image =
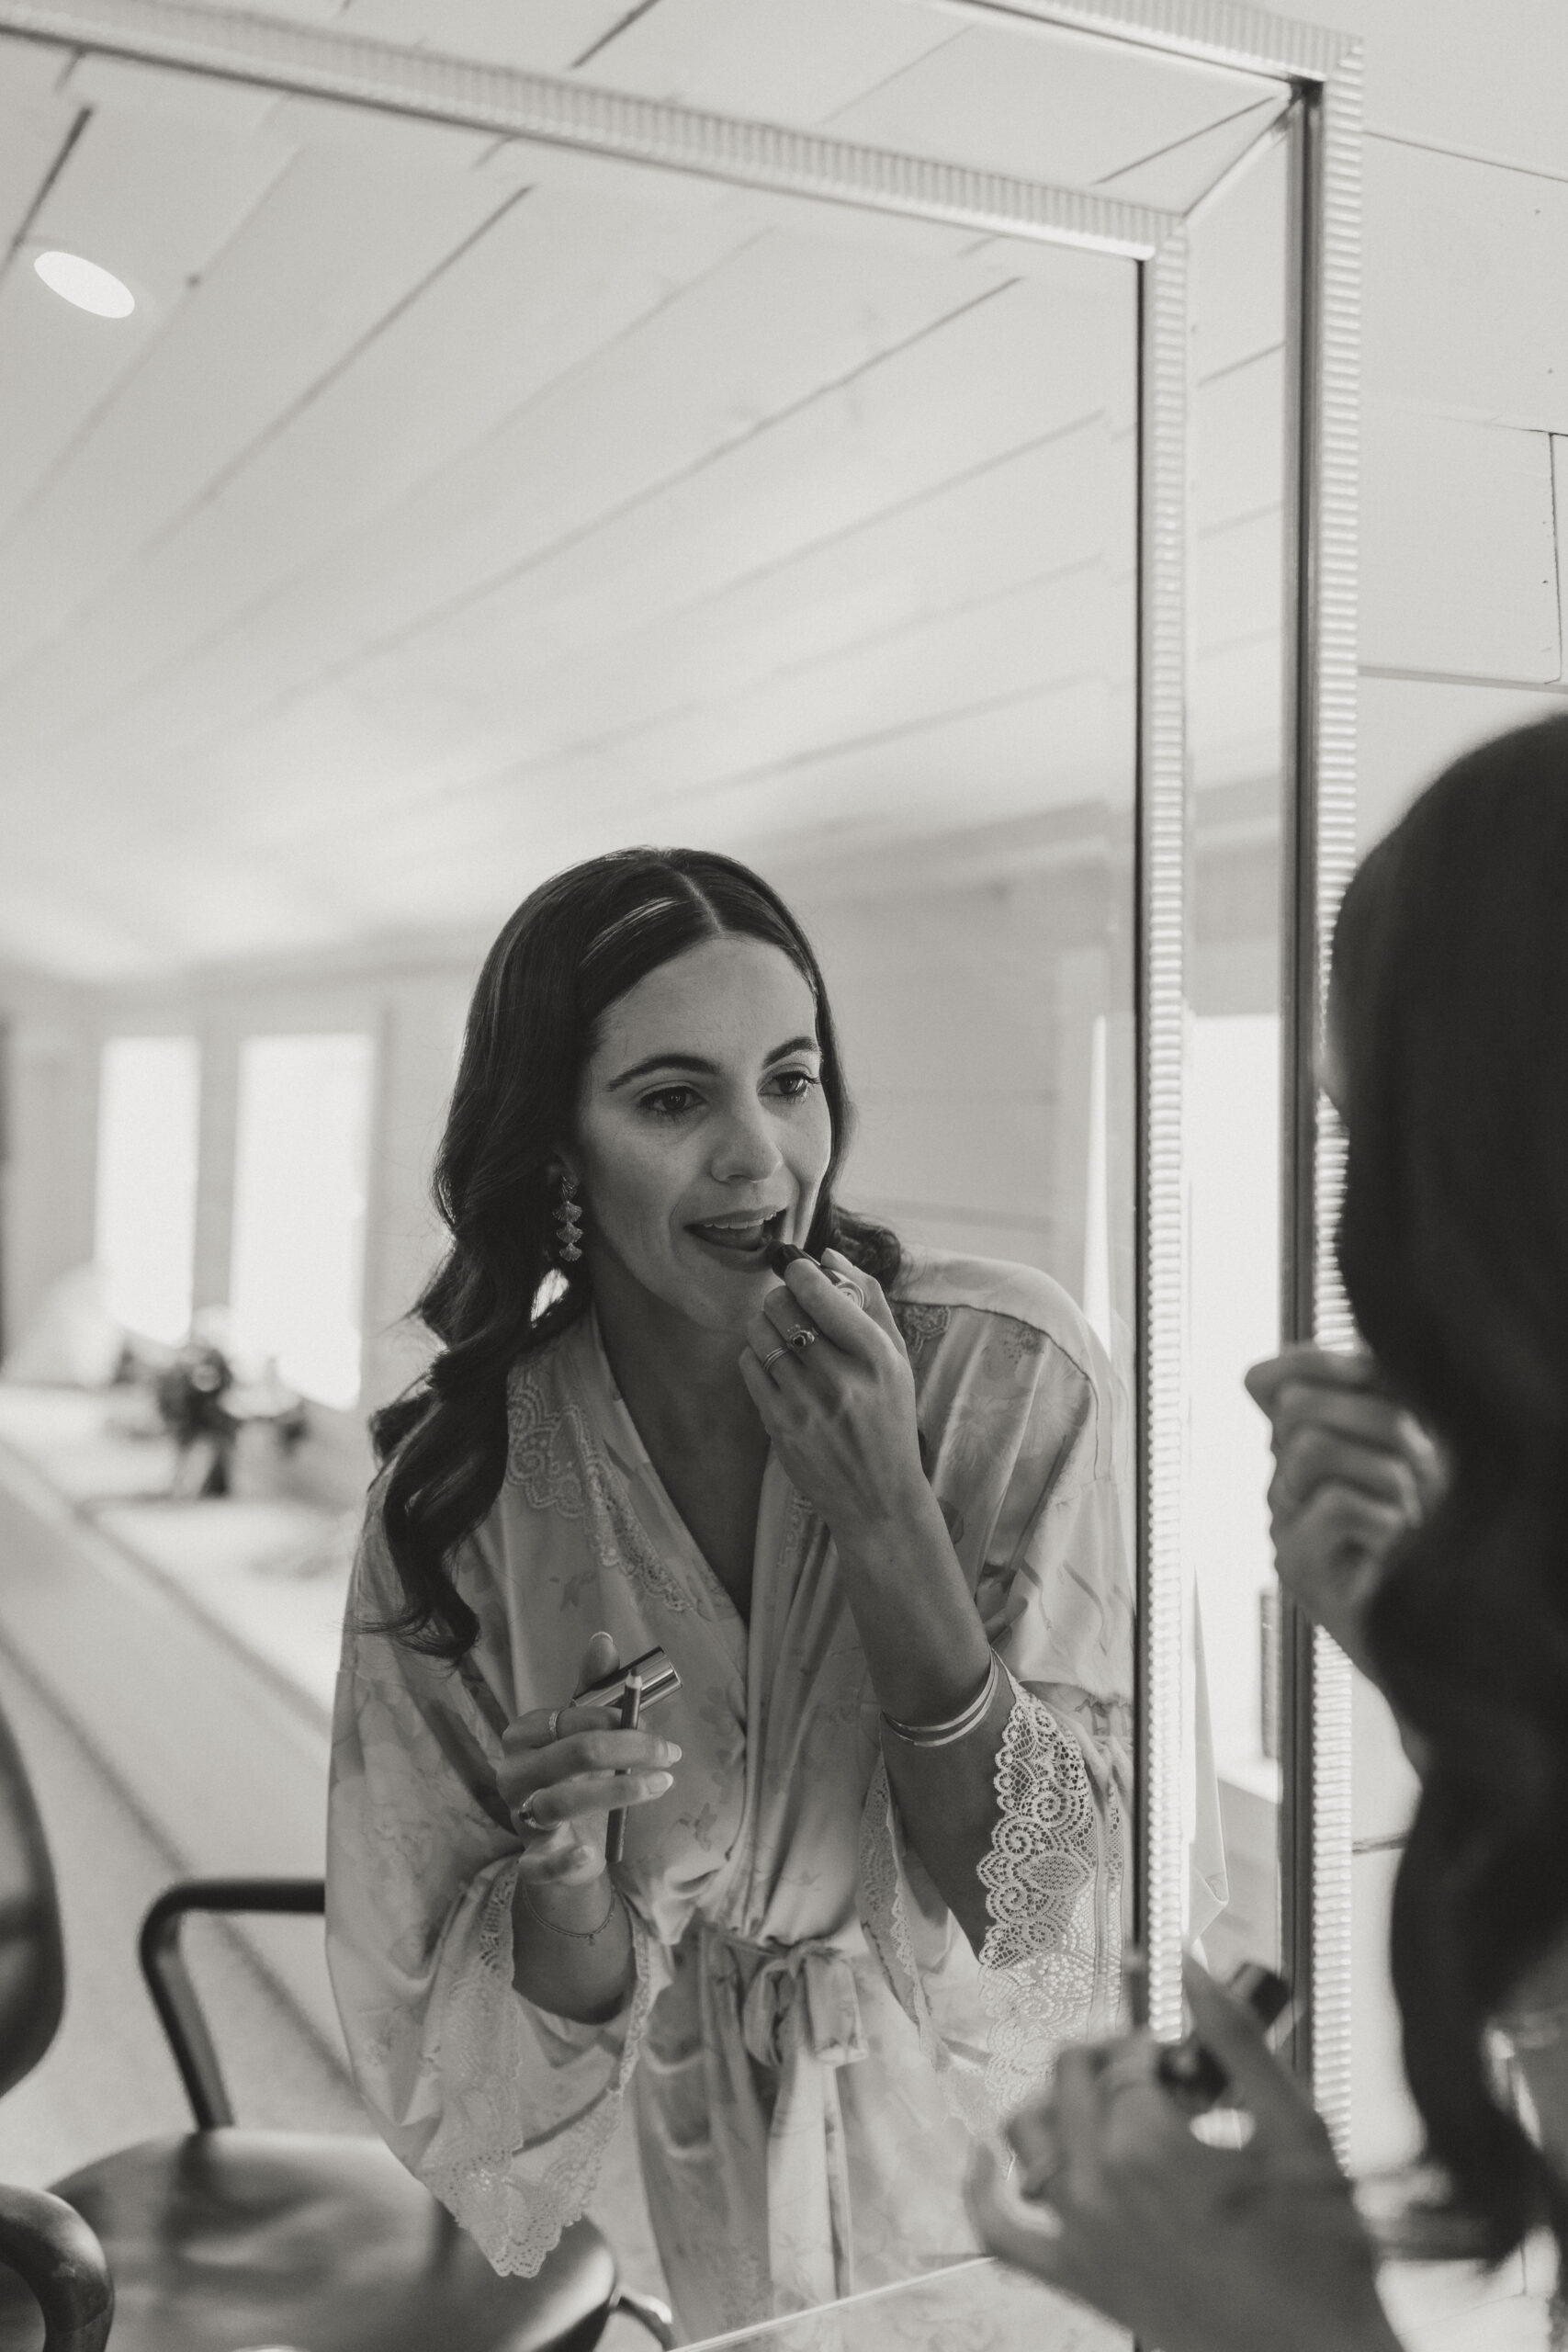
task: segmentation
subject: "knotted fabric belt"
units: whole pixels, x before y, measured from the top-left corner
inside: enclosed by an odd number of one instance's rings
[[[846,1953],[829,1942],[807,1942],[767,1954],[752,1977],[743,2003],[743,2030],[748,2051],[761,2064],[782,2067],[787,2064],[790,2044],[803,2041],[818,2064],[834,2068],[864,2058],[867,2049],[852,1968]],[[754,1951],[760,1948],[741,1945],[740,1951]]]
[[[735,1954],[745,1984],[740,2020],[745,2048],[754,2061],[777,2074],[767,2154],[769,2247],[776,2311],[782,2316],[853,2292],[854,2257],[847,2143],[840,2097],[839,2070],[868,2054],[855,1978],[850,1956],[829,1941],[809,1941],[782,1949],[757,1946],[719,1934]]]

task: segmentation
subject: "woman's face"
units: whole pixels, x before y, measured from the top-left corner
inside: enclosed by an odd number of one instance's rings
[[[815,1002],[808,983],[783,950],[751,937],[727,935],[704,942],[649,974],[606,1011],[581,1083],[574,1145],[562,1154],[582,1189],[585,1254],[602,1303],[627,1283],[708,1330],[739,1332],[773,1281],[763,1252],[777,1238],[804,1244],[832,1148],[830,1117],[821,1089]]]

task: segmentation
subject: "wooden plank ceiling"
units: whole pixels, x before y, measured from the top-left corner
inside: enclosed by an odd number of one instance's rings
[[[104,982],[234,958],[300,956],[478,930],[564,860],[629,838],[697,838],[780,865],[840,842],[846,856],[1125,793],[1132,648],[1134,291],[1131,266],[852,215],[17,42],[0,46],[0,764],[11,852],[0,868],[0,957]],[[914,0],[298,0],[288,14],[639,91],[1176,205],[1190,201],[1278,104],[1267,85],[1034,28],[1007,34]],[[110,323],[60,302],[29,266],[49,246],[85,254],[131,284],[135,314]]]

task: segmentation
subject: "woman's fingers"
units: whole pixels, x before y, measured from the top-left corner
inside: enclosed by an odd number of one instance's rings
[[[532,1752],[580,1733],[615,1730],[619,1723],[617,1711],[595,1707],[564,1707],[556,1710],[534,1709],[516,1718],[502,1733],[502,1754],[512,1756]]]
[[[580,1817],[650,1802],[664,1794],[672,1784],[672,1774],[664,1769],[622,1774],[612,1771],[587,1772],[537,1788],[526,1797],[529,1822],[538,1828],[549,1829]]]
[[[681,1758],[681,1747],[651,1731],[604,1727],[572,1733],[545,1746],[524,1747],[504,1755],[497,1776],[504,1798],[514,1806],[535,1792],[570,1781],[592,1776],[666,1770]]]
[[[1352,1390],[1289,1379],[1275,1393],[1269,1414],[1276,1441],[1304,1427],[1318,1427],[1405,1455],[1419,1426],[1406,1409],[1382,1394],[1369,1390]]]
[[[862,1295],[863,1303],[858,1310],[867,1316],[897,1346],[901,1355],[907,1353],[902,1335],[899,1331],[885,1292],[874,1277],[853,1263],[843,1252],[827,1248],[822,1254],[822,1264],[832,1272],[853,1282]],[[852,1306],[855,1302],[841,1291],[838,1294]]]
[[[1305,2133],[1321,2152],[1328,2152],[1326,2134],[1305,2096],[1270,2052],[1263,2029],[1247,2006],[1224,1991],[1190,1953],[1182,1966],[1184,1988],[1198,2037],[1225,2071],[1235,2102],[1253,2114],[1258,2130],[1296,2141]]]
[[[780,1315],[798,1322],[803,1308],[807,1319],[845,1352],[861,1358],[872,1355],[875,1346],[872,1334],[880,1322],[874,1308],[882,1295],[872,1278],[856,1272],[840,1253],[832,1253],[839,1271],[851,1274],[865,1295],[863,1306],[838,1288],[822,1268],[807,1257],[790,1262],[784,1279],[789,1310],[781,1306],[771,1319],[778,1320]],[[773,1310],[778,1294],[771,1294],[765,1306]]]
[[[514,1759],[519,1774],[539,1787],[593,1771],[614,1772],[669,1767],[681,1758],[681,1747],[649,1729],[593,1728],[562,1736],[547,1747],[522,1751]]]
[[[1277,1447],[1277,1472],[1269,1495],[1274,1506],[1301,1507],[1318,1488],[1330,1484],[1348,1485],[1396,1510],[1413,1522],[1422,1515],[1423,1505],[1415,1470],[1404,1453],[1315,1424],[1293,1430]]]
[[[743,1383],[751,1397],[769,1436],[776,1439],[779,1433],[778,1412],[782,1395],[771,1377],[771,1370],[765,1371],[751,1344],[748,1342],[738,1360],[738,1366]]]
[[[1055,2202],[1091,2203],[1097,2194],[1103,2138],[1104,2076],[1110,2055],[1104,2046],[1075,2045],[1062,2052],[1053,2081],[1053,2106],[1061,2157],[1051,2193]]]
[[[1052,2098],[1047,2094],[1028,2102],[1008,2120],[1004,2132],[1018,2157],[1017,2186],[1024,2197],[1039,2197],[1062,2163],[1062,2149],[1056,2127]]]
[[[592,1635],[583,1654],[573,1692],[584,1690],[614,1672],[617,1665],[617,1653],[614,1639],[608,1632],[599,1631]]]
[[[1342,1391],[1365,1391],[1378,1388],[1382,1376],[1374,1357],[1363,1351],[1348,1352],[1325,1350],[1313,1343],[1298,1343],[1251,1366],[1243,1377],[1247,1393],[1265,1413],[1273,1414],[1273,1400],[1285,1381],[1314,1382]]]
[[[784,1281],[767,1295],[759,1312],[750,1317],[746,1328],[747,1343],[760,1369],[766,1363],[771,1374],[784,1371],[784,1360],[774,1351],[786,1345],[807,1369],[814,1363],[810,1351],[825,1340],[838,1351],[863,1361],[876,1351],[873,1330],[879,1329],[902,1349],[881,1290],[868,1276],[854,1275],[866,1299],[860,1306],[809,1259],[791,1261]]]
[[[604,1871],[604,1818],[610,1811],[652,1802],[668,1792],[681,1747],[650,1730],[622,1730],[616,1709],[566,1704],[557,1709],[530,1709],[505,1728],[496,1778],[501,1799],[514,1818],[527,1807],[525,1826],[530,1835],[521,1867],[531,1883],[582,1881]],[[616,1648],[608,1633],[594,1634],[582,1657],[576,1687],[582,1690],[615,1671]]]
[[[547,1831],[531,1837],[519,1860],[517,1875],[531,1884],[590,1884],[605,1875],[603,1821],[592,1823],[586,1836],[578,1823],[564,1823]]]
[[[565,1701],[558,1707],[530,1709],[508,1724],[502,1736],[503,1755],[512,1756],[518,1751],[541,1747],[570,1733],[613,1727],[618,1724],[618,1713],[613,1709],[575,1706]],[[582,1691],[615,1670],[617,1659],[615,1639],[606,1632],[595,1632],[585,1647],[574,1688]]]
[[[1334,1485],[1322,1487],[1303,1507],[1278,1513],[1275,1532],[1277,1567],[1287,1583],[1317,1576],[1337,1585],[1347,1573],[1358,1576],[1366,1566],[1381,1566],[1410,1524],[1404,1511],[1350,1487]]]
[[[1026,2203],[1016,2171],[1010,2178],[1000,2154],[990,2143],[981,2143],[965,2182],[968,2208],[976,2233],[987,2250],[1046,2280],[1054,2279],[1063,2229],[1062,2222],[1048,2204]]]
[[[1285,1475],[1281,1496],[1303,1499],[1315,1485],[1337,1478],[1396,1498],[1412,1516],[1423,1516],[1439,1498],[1448,1481],[1442,1452],[1414,1414],[1387,1394],[1373,1359],[1302,1347],[1251,1368],[1245,1379],[1249,1393],[1269,1419],[1276,1459]]]
[[[796,1301],[789,1288],[782,1284],[768,1294],[759,1313],[747,1324],[748,1340],[760,1357],[781,1344],[788,1343],[794,1334],[811,1333],[807,1347],[817,1344],[822,1329],[814,1317]]]

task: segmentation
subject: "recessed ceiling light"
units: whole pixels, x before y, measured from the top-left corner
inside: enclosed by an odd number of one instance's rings
[[[130,315],[135,308],[135,299],[130,288],[110,272],[80,256],[53,249],[36,256],[34,270],[50,288],[73,306],[99,316],[117,319]]]

